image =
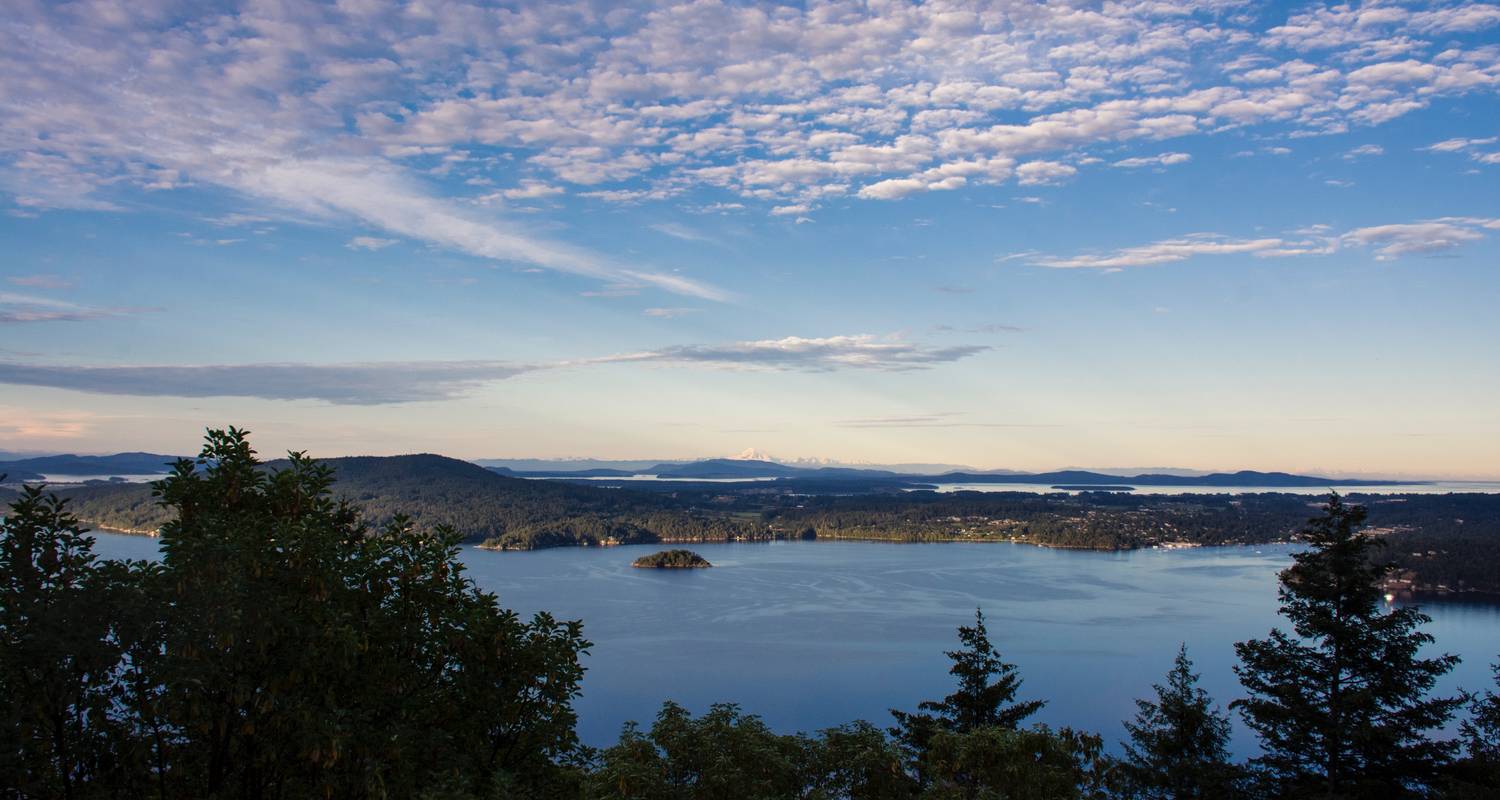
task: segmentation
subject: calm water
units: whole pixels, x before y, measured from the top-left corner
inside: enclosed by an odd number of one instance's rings
[[[1232,645],[1276,625],[1275,575],[1287,562],[1287,547],[1214,548],[1120,553],[1075,552],[999,543],[894,544],[849,541],[694,545],[716,568],[684,571],[632,569],[629,562],[658,548],[648,546],[515,552],[465,551],[463,558],[475,580],[523,614],[545,609],[563,618],[582,618],[593,647],[579,707],[581,736],[590,744],[610,744],[625,720],[649,721],[664,699],[673,699],[697,711],[716,701],[736,701],[782,731],[813,730],[862,717],[885,725],[890,707],[908,708],[951,691],[944,650],[955,646],[955,627],[971,620],[975,606],[984,607],[996,646],[1023,672],[1023,696],[1048,700],[1039,720],[1100,731],[1111,742],[1122,735],[1120,721],[1134,714],[1133,700],[1163,678],[1179,643],[1185,640],[1210,693],[1222,704],[1237,696]],[[1426,605],[1439,648],[1466,658],[1443,688],[1491,686],[1488,665],[1500,655],[1500,606],[1447,603]],[[157,540],[100,533],[96,549],[108,557],[152,558]],[[1237,726],[1235,747],[1243,754],[1254,750],[1253,738]]]

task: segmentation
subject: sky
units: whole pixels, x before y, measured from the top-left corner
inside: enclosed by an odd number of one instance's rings
[[[1260,2],[534,2],[9,2],[0,31],[0,451],[194,452],[205,426],[248,427],[262,453],[296,449],[323,456],[434,451],[458,457],[696,458],[756,449],[778,456],[860,463],[936,462],[1018,470],[1076,466],[1317,471],[1357,475],[1500,478],[1500,5],[1477,2],[1264,3]]]

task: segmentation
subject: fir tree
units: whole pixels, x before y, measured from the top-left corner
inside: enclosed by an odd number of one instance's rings
[[[1261,739],[1264,755],[1255,760],[1280,795],[1300,797],[1402,798],[1420,795],[1453,750],[1452,743],[1425,738],[1424,733],[1443,725],[1463,702],[1462,698],[1428,698],[1432,685],[1459,661],[1453,655],[1419,658],[1419,650],[1433,639],[1419,628],[1431,620],[1413,607],[1382,611],[1379,583],[1392,567],[1376,559],[1374,551],[1381,543],[1358,531],[1367,516],[1363,507],[1346,505],[1337,494],[1331,495],[1322,515],[1311,520],[1300,534],[1308,546],[1281,575],[1280,613],[1292,623],[1293,634],[1273,629],[1268,638],[1236,644],[1241,664],[1234,669],[1250,696],[1232,703]]]
[[[1123,771],[1135,796],[1155,800],[1181,800],[1224,797],[1232,791],[1235,770],[1230,762],[1228,747],[1230,726],[1227,716],[1215,708],[1207,692],[1197,686],[1198,677],[1183,644],[1164,685],[1155,685],[1157,700],[1136,700],[1139,711],[1134,721],[1124,723],[1131,738],[1125,745],[1126,758]]]
[[[969,733],[976,730],[994,727],[1014,730],[1025,719],[1043,707],[1044,701],[1013,702],[1022,681],[1015,666],[1004,661],[989,639],[982,610],[976,609],[975,625],[958,628],[962,649],[944,653],[954,662],[949,672],[958,679],[958,690],[939,701],[925,701],[919,704],[919,712],[911,713],[891,710],[898,724],[891,731],[909,750],[917,752],[924,750],[933,733],[940,730],[957,733]]]

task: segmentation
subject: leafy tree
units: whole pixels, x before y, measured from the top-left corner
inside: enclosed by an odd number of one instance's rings
[[[994,725],[965,732],[942,730],[935,732],[922,756],[922,773],[929,781],[921,797],[926,800],[1100,800],[1108,796],[1112,783],[1112,761],[1103,755],[1101,737],[1064,728],[1054,731],[1041,724],[1021,731]]]
[[[900,750],[881,729],[867,722],[860,721],[822,731],[814,743],[815,777],[818,793],[814,796],[824,798],[855,798],[859,800],[904,800],[915,796],[917,785],[904,768]]]
[[[1419,628],[1431,620],[1414,608],[1381,611],[1379,582],[1391,568],[1374,557],[1379,542],[1358,531],[1367,516],[1363,507],[1346,505],[1337,494],[1331,495],[1321,516],[1311,519],[1300,535],[1309,546],[1281,576],[1280,611],[1293,624],[1293,635],[1272,629],[1269,638],[1236,644],[1241,663],[1235,670],[1250,696],[1232,703],[1262,740],[1264,755],[1255,760],[1283,796],[1395,798],[1418,796],[1453,750],[1452,744],[1424,737],[1424,733],[1444,724],[1462,703],[1462,698],[1428,698],[1435,681],[1459,661],[1453,655],[1419,658],[1419,649],[1433,640]]]
[[[294,452],[283,470],[259,463],[243,430],[210,431],[200,457],[182,461],[155,489],[167,511],[161,565],[99,562],[63,502],[27,489],[0,525],[0,766],[10,795],[24,797],[296,798],[301,797],[575,797],[580,786],[573,703],[583,671],[577,657],[588,647],[578,622],[559,622],[542,613],[525,623],[463,575],[452,530],[419,531],[400,516],[377,532],[368,529],[349,505],[333,498],[331,470]]]
[[[633,722],[626,726],[618,743],[601,753],[598,768],[591,777],[590,786],[593,797],[629,800],[774,800],[807,796],[811,790],[812,776],[809,741],[804,737],[775,734],[755,715],[744,715],[734,704],[717,704],[696,720],[681,705],[666,702],[648,733],[642,733]]]
[[[39,487],[27,486],[0,522],[0,772],[9,791],[20,797],[106,797],[110,787],[126,788],[142,771],[129,723],[116,712],[128,695],[129,667],[122,662],[133,641],[129,631],[111,620],[113,608],[129,599],[129,580],[151,571],[144,564],[97,563],[91,543],[61,499],[44,495]]]
[[[1156,701],[1137,699],[1139,711],[1134,721],[1124,723],[1130,737],[1124,746],[1126,757],[1122,770],[1134,796],[1154,800],[1193,800],[1224,797],[1231,793],[1234,771],[1228,752],[1229,719],[1214,707],[1208,693],[1197,686],[1198,676],[1183,644],[1164,685],[1155,685]]]

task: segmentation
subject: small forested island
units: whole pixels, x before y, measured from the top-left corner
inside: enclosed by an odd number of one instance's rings
[[[654,568],[658,569],[677,568],[705,568],[712,567],[711,563],[699,555],[689,550],[683,549],[672,549],[659,552],[636,559],[631,566],[638,568]]]

